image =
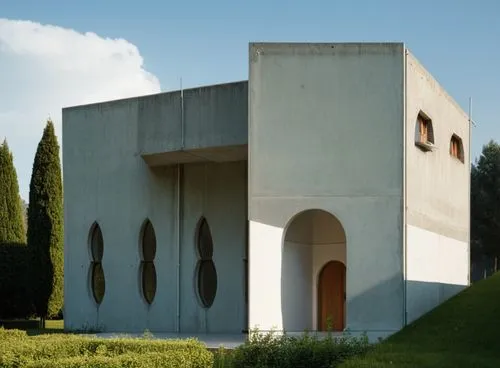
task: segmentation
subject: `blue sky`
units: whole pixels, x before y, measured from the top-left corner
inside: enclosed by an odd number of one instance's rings
[[[355,41],[404,41],[412,52],[466,111],[470,95],[473,99],[473,118],[479,124],[473,131],[473,157],[479,153],[483,144],[490,139],[500,140],[500,121],[497,111],[500,101],[500,1],[491,0],[471,1],[459,0],[409,1],[397,0],[303,1],[158,1],[94,0],[78,1],[0,0],[0,18],[29,20],[73,29],[79,32],[96,32],[100,37],[123,38],[137,46],[144,61],[144,67],[159,79],[162,90],[178,89],[181,76],[185,87],[246,79],[248,73],[247,54],[249,41],[321,41],[332,42]]]

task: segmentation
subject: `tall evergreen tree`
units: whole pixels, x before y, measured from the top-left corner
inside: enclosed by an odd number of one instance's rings
[[[43,323],[44,319],[56,316],[62,308],[63,302],[63,208],[61,171],[59,153],[59,148],[53,124],[49,119],[45,128],[37,149],[34,161],[30,187],[28,214],[28,243],[32,257],[32,295],[35,308]]]
[[[483,146],[482,153],[479,159],[471,169],[471,250],[474,255],[485,255],[495,259],[495,271],[497,270],[500,253],[500,145],[493,141]]]
[[[0,244],[15,243],[26,244],[26,232],[23,219],[23,214],[19,194],[19,189],[17,176],[13,161],[13,156],[9,148],[6,139],[0,146]]]

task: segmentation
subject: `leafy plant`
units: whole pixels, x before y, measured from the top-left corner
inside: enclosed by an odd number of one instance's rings
[[[273,331],[262,333],[255,329],[251,333],[247,342],[233,351],[230,358],[230,367],[239,368],[250,368],[255,367],[264,368],[268,367],[285,368],[302,366],[307,367],[330,368],[337,366],[348,358],[366,353],[371,348],[366,333],[359,338],[348,336],[335,336],[330,332],[324,337],[305,332],[299,337],[291,336],[286,333],[280,334]]]

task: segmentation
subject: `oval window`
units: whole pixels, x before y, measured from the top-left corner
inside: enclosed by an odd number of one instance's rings
[[[104,247],[102,232],[99,225],[96,222],[92,227],[90,239],[90,249],[92,258],[90,267],[91,269],[91,289],[94,300],[99,305],[101,304],[105,294],[105,278],[102,263]]]
[[[93,296],[97,304],[101,304],[104,297],[105,291],[105,280],[104,273],[101,262],[94,262],[92,270],[92,288]]]
[[[198,279],[198,283],[199,295],[203,305],[207,308],[211,307],[215,299],[217,288],[217,274],[213,260],[203,260],[199,262]]]
[[[155,266],[153,262],[143,262],[142,269],[142,285],[143,295],[147,303],[150,304],[153,302],[156,292],[156,285],[157,283]]]
[[[198,294],[201,302],[204,307],[207,308],[211,307],[215,299],[217,290],[217,273],[215,265],[212,258],[214,249],[212,237],[209,225],[205,218],[202,218],[199,224],[197,238],[197,246],[199,261],[198,259],[197,276],[197,284]]]
[[[156,253],[156,235],[152,223],[147,219],[143,226],[142,232],[141,251],[142,255],[141,266],[141,280],[142,294],[145,301],[150,305],[153,301],[156,293],[157,283],[156,268],[155,270],[154,260]]]

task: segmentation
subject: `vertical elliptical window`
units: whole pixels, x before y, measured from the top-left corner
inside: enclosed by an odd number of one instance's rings
[[[142,228],[141,247],[141,288],[144,299],[148,304],[152,304],[156,293],[157,283],[157,277],[154,262],[156,251],[156,235],[152,223],[148,220],[146,220]]]
[[[210,308],[215,300],[217,289],[217,272],[212,258],[214,249],[212,236],[210,228],[206,219],[203,217],[200,221],[198,227],[196,241],[198,257],[197,274],[197,286],[199,298],[204,308]]]
[[[105,294],[105,278],[103,269],[102,264],[103,254],[104,248],[103,237],[100,226],[95,222],[91,228],[90,241],[90,245],[91,257],[92,257],[90,269],[91,275],[91,289],[94,300],[99,305],[101,304]]]

